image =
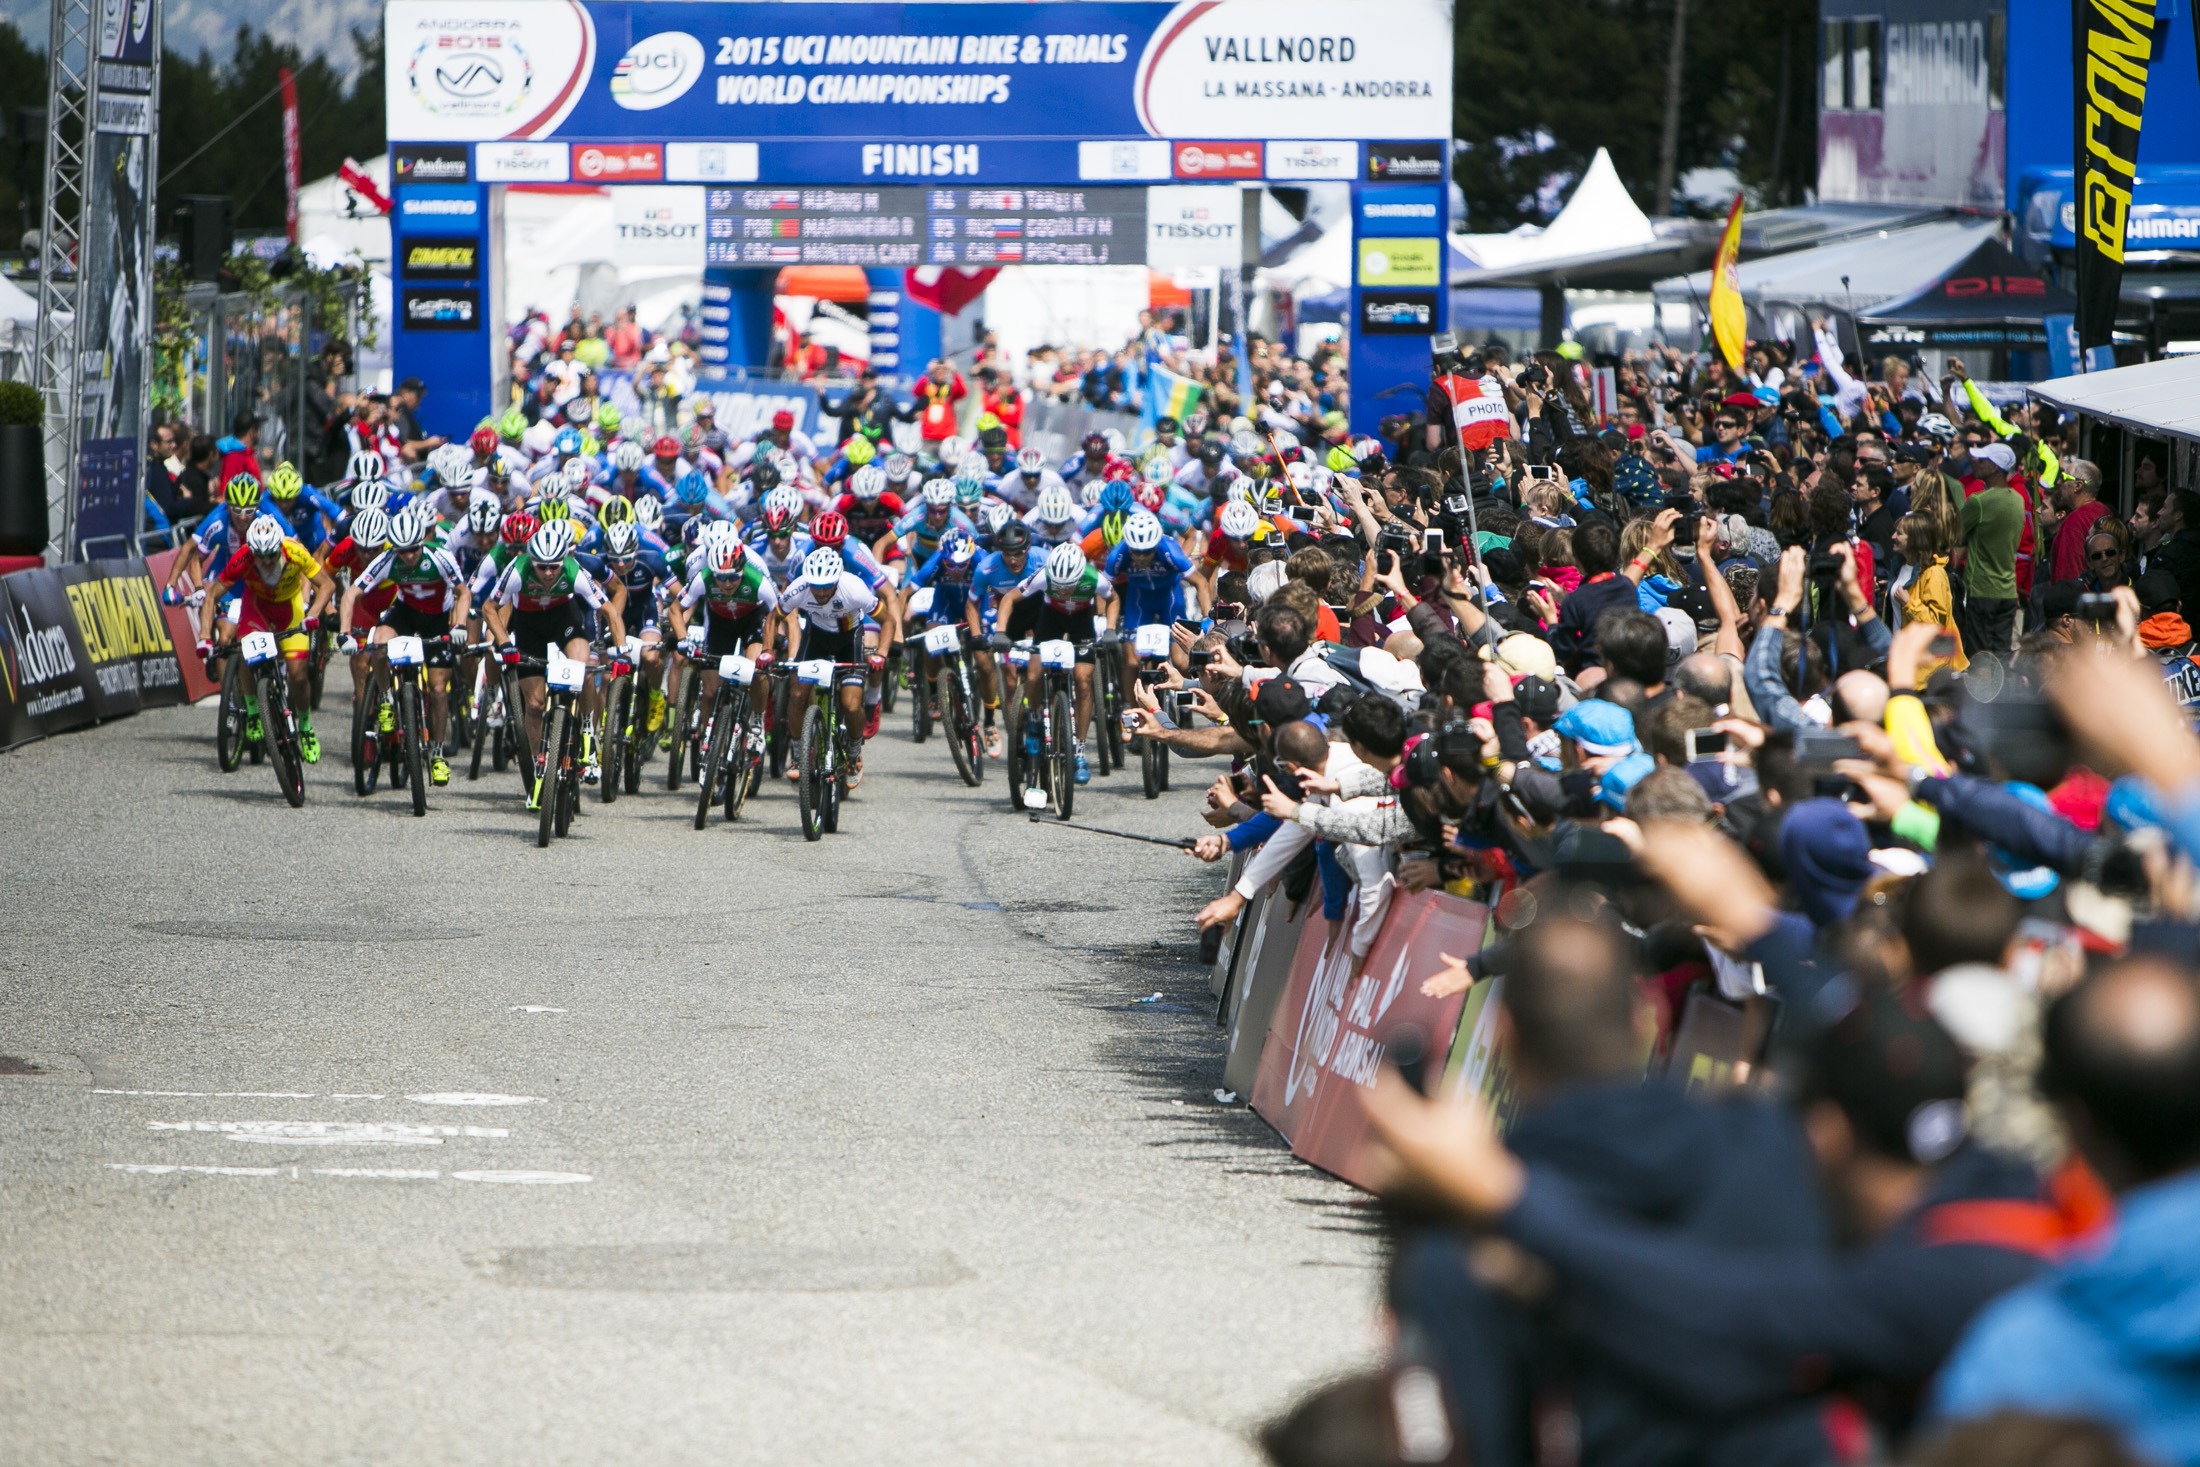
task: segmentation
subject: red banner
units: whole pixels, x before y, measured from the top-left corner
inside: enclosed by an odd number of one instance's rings
[[[1399,1034],[1409,1028],[1421,1030],[1430,1067],[1441,1067],[1454,1035],[1464,995],[1433,999],[1421,995],[1421,982],[1441,966],[1440,953],[1465,958],[1479,949],[1488,925],[1488,908],[1444,893],[1394,893],[1380,931],[1364,962],[1355,966],[1349,955],[1350,932],[1357,916],[1357,892],[1340,924],[1323,934],[1310,922],[1295,958],[1288,987],[1274,1014],[1252,1098],[1253,1108],[1285,1137],[1296,1155],[1356,1185],[1371,1185],[1365,1164],[1366,1122],[1362,1099]]]
[[[300,132],[296,89],[293,74],[287,66],[279,72],[281,94],[283,161],[286,191],[286,226],[288,239],[295,244],[299,238]]]
[[[209,677],[195,650],[198,639],[198,627],[193,609],[187,606],[170,606],[163,604],[161,608],[162,618],[174,647],[182,678],[185,703],[194,703],[219,691],[218,685]],[[180,551],[163,551],[147,556],[146,564],[154,590],[164,585]]]

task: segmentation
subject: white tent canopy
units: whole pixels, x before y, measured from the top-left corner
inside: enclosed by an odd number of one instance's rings
[[[1473,268],[1488,271],[1510,271],[1526,267],[1543,267],[1578,258],[1590,259],[1633,252],[1659,244],[1658,231],[1625,189],[1605,148],[1600,148],[1565,206],[1546,228],[1526,226],[1504,234],[1471,234],[1455,237],[1453,243]]]
[[[2181,356],[2149,363],[2045,381],[2031,386],[2028,392],[2064,411],[2082,413],[2149,436],[2172,437],[2200,443],[2200,356]]]
[[[35,298],[4,276],[0,276],[0,320],[26,325],[36,324],[38,310]]]

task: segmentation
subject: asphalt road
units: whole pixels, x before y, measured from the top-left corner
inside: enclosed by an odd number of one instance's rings
[[[911,745],[905,713],[889,721],[839,835],[804,843],[790,792],[768,788],[737,825],[693,831],[691,796],[655,789],[585,813],[570,839],[539,851],[510,776],[436,792],[425,820],[386,792],[362,803],[334,746],[293,812],[264,767],[216,771],[210,706],[155,711],[0,756],[0,1056],[0,1117],[0,1463],[1230,1464],[1258,1460],[1247,1433],[1313,1381],[1362,1361],[1374,1345],[1378,1250],[1366,1205],[1299,1162],[1240,1104],[1216,1103],[1222,1052],[1188,915],[1221,881],[1179,853],[1034,825],[1006,812],[998,770],[967,792],[941,744]],[[1081,792],[1078,817],[1159,835],[1195,832],[1196,782],[1180,764],[1177,790],[1150,804],[1126,775]],[[339,677],[321,721],[344,727]]]

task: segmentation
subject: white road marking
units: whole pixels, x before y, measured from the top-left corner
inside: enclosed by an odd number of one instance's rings
[[[90,1093],[107,1095],[176,1098],[316,1098],[312,1092],[194,1092],[158,1090],[93,1089]]]
[[[566,1172],[525,1170],[454,1171],[450,1176],[460,1181],[533,1185],[585,1183],[594,1180],[589,1174]]]
[[[147,1123],[154,1131],[210,1132],[228,1135],[237,1140],[273,1144],[322,1145],[440,1145],[445,1137],[502,1138],[510,1136],[507,1129],[497,1128],[326,1121],[156,1122]]]
[[[513,1012],[537,1014],[547,1013],[554,1014],[562,1014],[570,1011],[564,1008],[536,1005],[516,1005],[511,1007],[509,1011]]]
[[[108,1168],[130,1173],[156,1175],[183,1173],[235,1176],[271,1176],[280,1174],[281,1168],[261,1168],[152,1164],[121,1164],[109,1163]]]
[[[416,1103],[440,1106],[471,1106],[488,1107],[519,1106],[544,1103],[543,1098],[491,1093],[457,1092],[439,1092],[409,1095],[403,1098]]]
[[[346,1093],[333,1093],[328,1098],[332,1100],[379,1100],[387,1098],[386,1094]]]
[[[315,1168],[312,1173],[322,1176],[406,1180],[436,1180],[441,1173],[434,1170],[329,1168]]]

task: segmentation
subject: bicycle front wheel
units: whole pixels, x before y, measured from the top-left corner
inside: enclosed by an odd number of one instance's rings
[[[406,769],[415,817],[424,816],[427,810],[426,751],[427,734],[422,717],[420,684],[409,676],[400,680],[398,688],[400,727],[406,753]]]
[[[801,735],[796,745],[794,756],[799,774],[797,785],[798,804],[803,835],[807,841],[817,842],[824,832],[822,821],[822,805],[831,757],[822,713],[813,705],[804,716]]]
[[[944,678],[946,704],[942,714],[952,757],[959,775],[967,786],[975,787],[981,782],[982,752],[973,712],[964,696],[963,686],[959,677]]]
[[[615,803],[622,785],[629,731],[628,714],[634,693],[634,678],[630,675],[616,681],[610,691],[603,714],[601,765],[599,796],[602,804]]]
[[[242,763],[246,753],[246,708],[245,685],[241,657],[233,651],[225,658],[217,720],[217,750],[218,766],[223,773],[233,773]]]
[[[725,715],[733,728],[730,752],[724,763],[724,813],[727,821],[735,821],[749,794],[753,792],[760,754],[758,747],[761,736],[756,713],[751,700],[751,689],[742,688],[735,691]]]
[[[287,698],[287,673],[280,665],[271,673],[263,673],[259,680],[264,743],[284,797],[293,808],[302,807],[305,797],[302,755]]]
[[[709,733],[702,759],[696,771],[698,798],[694,821],[694,829],[703,830],[716,799],[718,780],[727,778],[726,763],[733,732],[727,685],[721,684],[709,715]]]
[[[544,729],[544,747],[546,751],[536,792],[539,809],[538,847],[547,847],[558,831],[561,802],[560,788],[564,747],[571,709],[560,699],[546,713]]]
[[[1050,735],[1049,764],[1057,817],[1063,820],[1070,819],[1075,787],[1075,705],[1073,695],[1067,689],[1056,691],[1053,698]]]

